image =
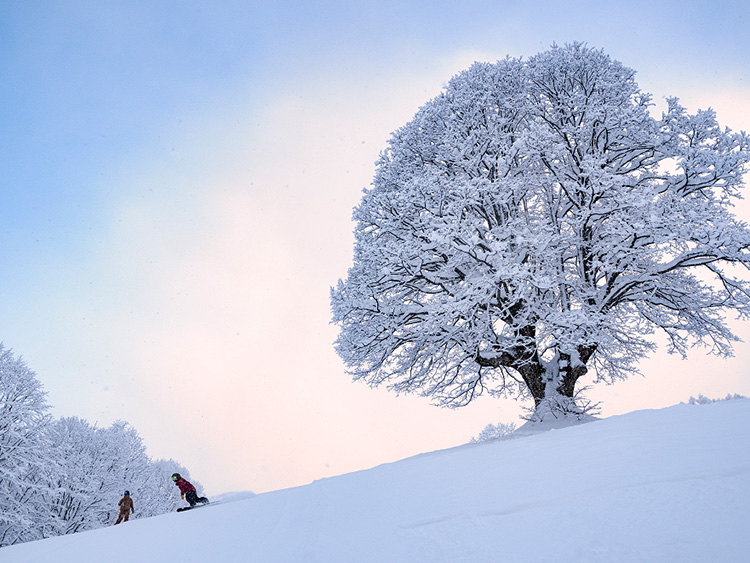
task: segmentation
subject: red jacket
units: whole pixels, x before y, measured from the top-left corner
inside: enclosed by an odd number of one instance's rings
[[[175,483],[180,489],[182,495],[186,494],[189,491],[196,491],[195,487],[191,483],[184,479],[185,478],[180,477]]]

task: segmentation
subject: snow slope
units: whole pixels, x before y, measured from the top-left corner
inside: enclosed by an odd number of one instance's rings
[[[750,399],[741,399],[702,405],[680,405],[659,411],[644,411],[515,439],[468,445],[426,454],[363,471],[232,502],[228,500],[189,512],[131,521],[123,525],[0,549],[1,563],[90,562],[296,562],[354,563],[475,562],[660,562],[697,562],[748,563],[750,557]]]

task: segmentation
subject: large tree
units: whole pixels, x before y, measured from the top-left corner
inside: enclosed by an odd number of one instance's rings
[[[723,319],[728,310],[745,319],[750,311],[750,287],[743,277],[750,262],[750,229],[731,214],[750,155],[747,135],[719,129],[712,109],[689,115],[676,99],[669,99],[660,119],[652,115],[651,96],[640,91],[632,71],[598,50],[574,44],[553,48],[527,60],[508,59],[492,64],[477,63],[452,79],[442,93],[422,107],[411,121],[393,134],[378,163],[374,180],[354,214],[356,223],[354,261],[347,278],[331,290],[333,317],[341,330],[335,347],[355,378],[403,392],[418,392],[445,406],[463,406],[485,390],[495,394],[519,393],[533,398],[539,417],[548,412],[580,413],[575,401],[576,382],[589,371],[599,380],[612,381],[637,371],[637,362],[653,349],[656,330],[666,334],[670,352],[684,353],[698,342],[720,356],[729,355],[735,338]]]

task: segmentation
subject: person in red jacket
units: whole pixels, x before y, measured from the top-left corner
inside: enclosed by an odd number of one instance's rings
[[[209,503],[209,500],[205,497],[198,497],[195,487],[188,481],[182,477],[181,477],[179,473],[174,473],[171,478],[179,488],[181,493],[181,498],[187,500],[191,507],[195,506],[197,502],[204,504]]]

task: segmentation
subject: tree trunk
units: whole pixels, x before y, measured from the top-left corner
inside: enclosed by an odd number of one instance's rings
[[[596,345],[591,345],[587,346],[579,345],[577,349],[577,361],[569,354],[561,352],[559,355],[559,383],[556,389],[562,396],[573,398],[575,390],[575,385],[578,379],[583,376],[588,372],[587,364],[596,349]]]
[[[596,344],[585,346],[580,344],[574,354],[560,352],[557,356],[557,365],[546,366],[540,359],[535,346],[517,347],[511,353],[507,352],[495,357],[484,357],[477,354],[476,361],[480,366],[498,368],[502,366],[513,369],[520,374],[534,400],[536,408],[552,399],[552,403],[558,404],[560,398],[567,407],[574,408],[575,385],[578,380],[588,372],[587,363],[596,350]]]

